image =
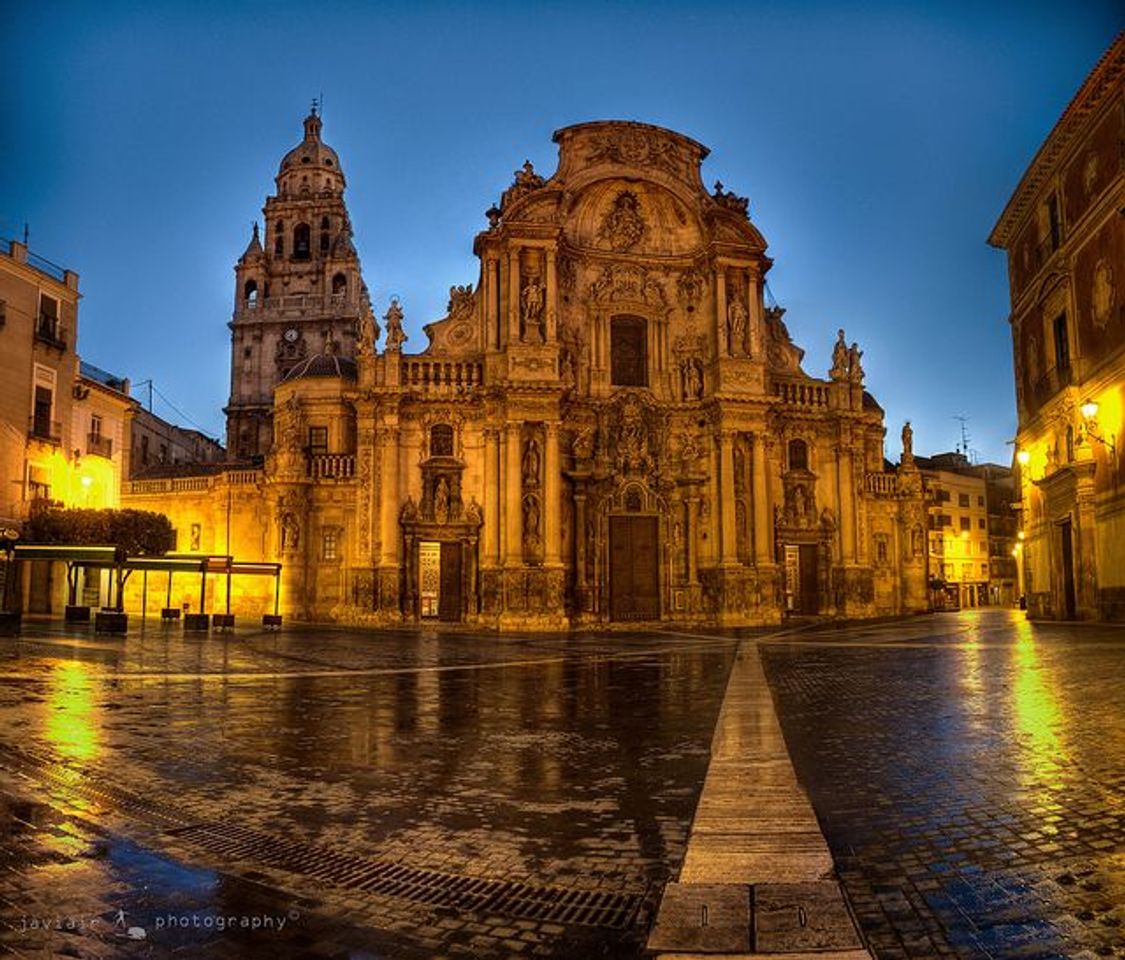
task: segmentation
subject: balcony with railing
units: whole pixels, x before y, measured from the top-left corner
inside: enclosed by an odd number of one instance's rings
[[[323,479],[342,480],[348,480],[353,478],[355,474],[355,456],[351,454],[316,453],[308,455],[307,464],[307,475],[310,479],[319,480]]]
[[[357,315],[361,306],[359,297],[345,293],[324,295],[312,294],[298,294],[275,297],[266,297],[248,298],[240,301],[236,310],[236,318],[248,317],[281,319],[289,317],[299,319],[308,315],[329,314],[346,316]]]
[[[212,491],[220,488],[225,484],[231,487],[255,485],[262,481],[263,473],[259,470],[242,469],[226,471],[210,475],[156,478],[127,481],[123,486],[123,492],[132,495],[146,495]]]
[[[831,404],[831,384],[820,381],[797,379],[774,379],[771,383],[773,396],[784,404],[814,409],[827,410]]]
[[[92,432],[87,435],[86,454],[102,457],[109,459],[112,458],[113,444],[111,438]]]
[[[34,335],[36,340],[59,350],[65,350],[67,346],[64,329],[58,319],[47,314],[41,314],[35,324]]]
[[[895,473],[872,472],[864,475],[864,488],[866,492],[875,496],[888,497],[898,496],[899,490],[899,478]]]
[[[401,373],[400,382],[402,387],[427,393],[454,395],[466,393],[483,385],[484,375],[483,363],[479,361],[447,361],[414,357],[403,357],[401,363]]]
[[[60,443],[62,435],[62,422],[51,420],[48,416],[34,415],[29,418],[28,434],[31,438],[54,444]]]

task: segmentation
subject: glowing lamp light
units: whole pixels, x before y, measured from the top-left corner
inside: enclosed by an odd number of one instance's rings
[[[1024,449],[1020,449],[1017,453],[1017,461],[1022,466],[1026,466],[1030,460],[1030,454],[1028,450]]]
[[[82,476],[80,479],[81,485],[85,488],[89,488],[92,483],[92,478],[88,476]]]
[[[1096,417],[1099,409],[1098,404],[1094,401],[1089,399],[1081,405],[1081,413],[1086,420],[1090,420]]]
[[[1026,535],[1024,531],[1020,530],[1017,535],[1019,540],[1022,541],[1025,539]]]

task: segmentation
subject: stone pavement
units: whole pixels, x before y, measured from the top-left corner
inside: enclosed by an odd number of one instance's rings
[[[757,641],[743,640],[737,653],[715,730],[710,765],[692,825],[687,852],[676,883],[668,884],[648,947],[670,960],[683,960],[717,952],[742,958],[775,957],[779,960],[800,960],[815,953],[824,960],[868,960],[835,880],[832,859],[811,806],[791,764],[762,668]]]
[[[842,627],[763,646],[764,661],[796,768],[813,803],[862,931],[879,960],[910,958],[1078,958],[1125,957],[1125,629],[1105,626],[1028,624],[1017,611],[980,610],[883,625]]]
[[[156,628],[112,640],[58,625],[32,626],[27,636],[0,646],[0,949],[27,956],[354,957],[639,957],[662,887],[679,866],[707,762],[711,737],[736,643],[730,639],[628,634],[517,638],[408,632],[354,633],[331,629],[190,639]]]

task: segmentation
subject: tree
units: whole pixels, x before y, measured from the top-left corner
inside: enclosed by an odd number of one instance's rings
[[[173,548],[175,543],[175,532],[168,518],[155,512],[127,509],[67,509],[54,506],[33,508],[26,530],[24,542],[46,544],[109,545],[120,547],[129,555],[160,555]]]

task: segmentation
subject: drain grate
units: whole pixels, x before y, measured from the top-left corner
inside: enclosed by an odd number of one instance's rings
[[[182,810],[144,798],[133,792],[64,766],[54,758],[9,745],[0,745],[0,765],[30,776],[37,780],[63,788],[68,794],[131,814],[162,826],[184,825],[192,821]]]
[[[521,919],[620,930],[628,929],[634,923],[645,894],[572,889],[455,874],[404,865],[398,862],[346,855],[325,848],[294,842],[229,823],[205,823],[171,829],[169,833],[231,860],[247,860],[316,879],[331,885],[433,906],[479,913],[490,913]]]

